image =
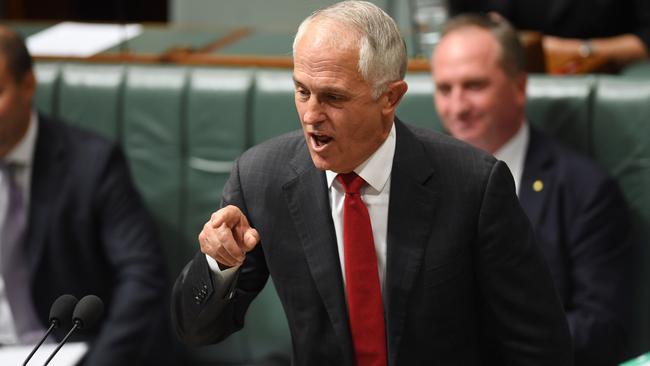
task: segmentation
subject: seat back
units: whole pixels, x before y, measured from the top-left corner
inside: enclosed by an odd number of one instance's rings
[[[293,130],[301,128],[293,97],[294,87],[291,71],[285,70],[260,70],[256,74],[251,110],[252,116],[252,139],[251,143],[254,145],[271,138]]]
[[[619,183],[628,202],[631,212],[631,241],[636,251],[635,262],[637,281],[636,304],[633,315],[633,335],[632,354],[638,354],[650,350],[650,287],[647,282],[650,278],[650,83],[643,81],[627,80],[615,77],[600,77],[595,90],[595,103],[593,113],[592,145],[595,159],[602,164]]]
[[[593,90],[595,82],[595,78],[591,76],[581,77],[558,77],[537,75],[530,77],[527,87],[527,95],[526,114],[531,124],[539,127],[566,144],[586,154],[591,154],[590,138],[591,132],[593,101]]]
[[[117,141],[121,140],[122,121],[120,112],[123,99],[123,89],[124,67],[120,65],[89,65],[70,64],[62,66],[60,85],[58,96],[58,115],[70,123],[91,130],[112,140]]]
[[[34,66],[34,71],[38,84],[34,98],[34,105],[38,110],[48,114],[56,116],[57,112],[57,100],[56,100],[60,75],[61,64],[53,62],[51,63],[36,63]]]
[[[130,66],[126,72],[124,83],[124,100],[120,118],[124,121],[123,132],[123,146],[128,159],[136,185],[140,188],[150,211],[158,225],[160,236],[165,248],[170,270],[173,275],[180,272],[182,265],[180,261],[184,256],[183,246],[179,245],[182,239],[180,223],[182,222],[182,194],[185,180],[182,176],[184,160],[182,154],[185,148],[183,126],[186,103],[185,98],[187,83],[187,69],[181,67],[141,66]]]

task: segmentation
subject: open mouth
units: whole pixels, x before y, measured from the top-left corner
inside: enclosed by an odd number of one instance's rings
[[[311,137],[312,144],[315,149],[321,149],[323,148],[330,143],[333,139],[332,137],[324,135],[318,134],[313,134],[312,132]]]

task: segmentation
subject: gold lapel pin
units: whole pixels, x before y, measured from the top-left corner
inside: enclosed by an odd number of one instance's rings
[[[543,182],[540,180],[535,180],[532,186],[534,191],[537,192],[539,192],[543,190],[544,186]]]

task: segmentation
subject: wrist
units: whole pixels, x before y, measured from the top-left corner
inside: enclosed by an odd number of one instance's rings
[[[578,51],[579,55],[583,58],[587,58],[593,56],[594,52],[593,45],[592,41],[589,39],[585,39],[587,40],[582,40],[579,46]]]

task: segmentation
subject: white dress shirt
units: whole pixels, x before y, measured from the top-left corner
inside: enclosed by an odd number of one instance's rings
[[[529,137],[530,133],[528,124],[525,120],[524,122],[515,135],[499,149],[493,155],[498,159],[504,161],[510,170],[513,176],[517,195],[519,195],[519,189],[523,173],[526,154],[529,142]]]
[[[386,268],[387,236],[388,209],[392,166],[396,143],[396,132],[394,123],[386,140],[367,160],[353,170],[368,183],[361,191],[361,197],[368,209],[373,233],[373,237],[378,264],[378,269],[381,288],[383,293]],[[343,209],[345,194],[341,185],[336,178],[337,173],[330,171],[326,171],[332,219],[333,219],[336,236],[342,276],[345,283],[345,263],[343,241]],[[229,283],[238,267],[232,267],[222,271],[214,259],[206,255],[208,263],[213,273],[215,281],[225,288],[224,284]]]
[[[394,123],[388,137],[380,147],[363,163],[353,171],[368,183],[361,190],[361,197],[367,208],[371,222],[381,288],[383,293],[386,268],[387,234],[388,211],[392,164],[395,151],[396,135]],[[327,182],[328,182],[331,213],[335,229],[341,268],[345,283],[345,268],[343,234],[343,212],[345,193],[341,184],[336,178],[338,174],[331,171],[326,171]]]
[[[32,111],[28,129],[22,140],[7,154],[3,160],[7,163],[14,163],[19,167],[15,172],[15,180],[22,194],[26,210],[29,206],[31,180],[35,145],[38,132],[38,121],[36,112]],[[12,344],[21,343],[15,329],[13,318],[8,300],[5,291],[4,281],[0,273],[0,344]],[[4,223],[6,218],[8,206],[8,182],[0,176],[0,233],[4,228]],[[28,341],[34,338],[30,336],[24,339]]]

